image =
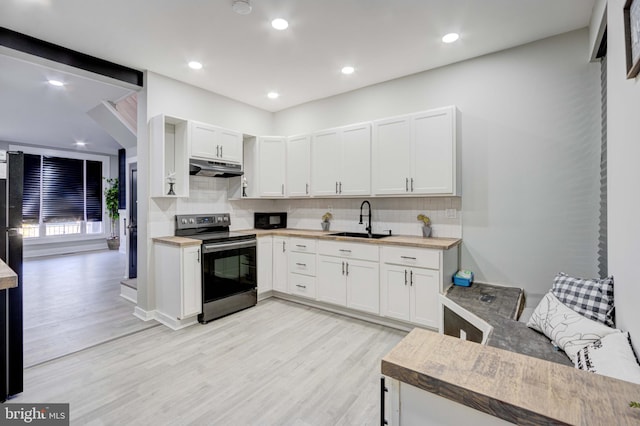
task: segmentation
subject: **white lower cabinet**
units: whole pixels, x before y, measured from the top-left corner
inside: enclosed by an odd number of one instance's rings
[[[201,269],[201,254],[200,245],[182,247],[171,245],[156,243],[155,248],[156,311],[158,320],[172,328],[177,329],[195,322],[202,308]]]
[[[273,236],[265,236],[263,237],[258,237],[257,250],[257,268],[258,290],[258,294],[260,295],[270,291],[273,289]]]
[[[312,239],[294,238],[290,238],[290,248],[288,269],[289,273],[288,279],[289,293],[295,295],[313,299],[317,298],[316,287],[316,241]]]
[[[328,241],[320,241],[318,245],[319,254],[318,259],[318,300],[374,314],[379,314],[379,281],[378,246]]]
[[[273,256],[272,262],[273,266],[273,290],[285,293],[289,293],[288,284],[288,261],[289,239],[285,237],[273,237],[273,248],[272,252]]]

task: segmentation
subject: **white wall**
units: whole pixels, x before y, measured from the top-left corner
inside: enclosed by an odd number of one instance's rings
[[[275,117],[275,133],[288,135],[453,104],[461,110],[463,183],[462,216],[463,231],[462,266],[476,272],[477,281],[523,287],[530,293],[544,293],[550,288],[554,275],[560,271],[590,277],[597,273],[597,253],[600,113],[599,88],[599,64],[589,64],[589,33],[584,29],[519,47],[302,105],[277,113]]]
[[[640,354],[640,287],[637,268],[640,257],[640,222],[638,215],[640,208],[640,199],[638,195],[638,187],[640,183],[640,168],[637,163],[640,158],[640,121],[638,117],[638,106],[640,102],[640,84],[637,78],[627,81],[623,19],[622,12],[625,0],[610,0],[608,6],[607,92],[608,96],[607,104],[608,118],[607,122],[608,162],[608,270],[615,280],[616,324],[620,328],[630,331],[636,352]]]

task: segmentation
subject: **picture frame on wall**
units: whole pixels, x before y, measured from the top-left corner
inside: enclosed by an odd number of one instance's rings
[[[640,0],[627,0],[624,7],[624,15],[627,71],[627,79],[635,78],[638,74],[640,70]]]

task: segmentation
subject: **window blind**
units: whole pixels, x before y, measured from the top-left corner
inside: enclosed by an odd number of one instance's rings
[[[67,222],[84,220],[84,160],[55,157],[43,156],[42,192],[43,196],[42,209],[42,222]]]
[[[40,197],[41,189],[40,185],[41,179],[41,155],[24,154],[24,173],[23,196],[23,223],[28,224],[35,224],[39,223],[40,215]]]
[[[102,221],[102,162],[98,161],[94,161],[86,160],[86,220],[89,222],[97,222]]]

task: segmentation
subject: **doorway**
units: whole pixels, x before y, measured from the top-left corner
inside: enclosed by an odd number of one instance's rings
[[[128,259],[129,268],[128,275],[129,279],[137,278],[137,164],[131,164],[130,168],[129,191],[130,196],[129,203],[129,223],[128,228],[129,234],[128,243],[129,247],[128,254],[129,252]]]

